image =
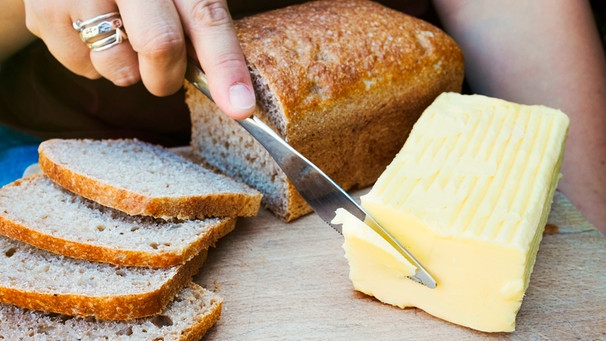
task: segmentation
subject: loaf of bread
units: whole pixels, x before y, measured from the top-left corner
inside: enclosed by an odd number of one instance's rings
[[[161,314],[127,321],[112,321],[75,317],[25,309],[9,305],[0,304],[0,339],[16,341],[37,340],[88,340],[139,341],[161,340],[168,341],[197,341],[218,321],[222,307],[222,298],[215,294],[193,283],[189,283],[175,298]]]
[[[4,235],[52,252],[72,257],[124,266],[168,267],[183,264],[201,251],[209,248],[220,238],[232,231],[235,226],[236,218],[209,218],[202,220],[170,220],[141,216],[131,216],[119,211],[106,207],[65,190],[43,175],[33,175],[0,188],[0,234]]]
[[[242,18],[234,23],[253,78],[258,107],[254,114],[267,123],[291,145],[323,170],[345,189],[368,186],[374,182],[399,150],[422,111],[443,91],[461,91],[463,76],[463,56],[455,42],[439,29],[425,22],[370,1],[360,0],[337,1],[331,0],[310,2]],[[247,183],[263,193],[263,204],[287,222],[311,211],[266,151],[236,123],[220,112],[214,104],[190,85],[186,84],[186,100],[192,115],[192,148],[205,160],[230,176]]]
[[[247,186],[195,164],[161,147],[136,140],[97,140],[53,139],[42,142],[39,147],[39,164],[42,171],[50,178],[63,187],[79,195],[104,205],[132,215],[143,215],[164,218],[194,219],[208,217],[228,217],[256,215],[261,204],[261,193]]]
[[[120,267],[104,263],[92,262],[54,254],[0,235],[0,302],[14,305],[25,308],[63,314],[73,316],[94,316],[99,319],[124,320],[148,316],[160,313],[173,298],[191,279],[199,270],[206,258],[207,252],[202,251],[184,265],[167,268],[156,269],[144,267]]]

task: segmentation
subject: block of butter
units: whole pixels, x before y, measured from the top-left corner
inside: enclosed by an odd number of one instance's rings
[[[416,269],[369,228],[344,210],[338,210],[335,221],[343,224],[345,254],[350,266],[350,277],[355,289],[397,307],[417,307],[439,318],[474,329],[489,332],[506,332],[515,330],[515,320],[529,282],[559,176],[569,120],[561,111],[541,106],[526,106],[484,96],[443,93],[429,106],[417,122],[404,146],[367,195],[361,197],[362,205],[378,222],[401,242],[437,280],[437,288],[430,289],[407,278]]]

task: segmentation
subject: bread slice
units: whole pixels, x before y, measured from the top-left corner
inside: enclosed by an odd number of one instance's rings
[[[127,321],[117,321],[97,320],[93,318],[82,318],[30,310],[0,303],[0,339],[19,341],[24,340],[119,340],[140,341],[158,340],[171,341],[200,340],[205,333],[217,322],[220,317],[222,306],[222,298],[216,294],[190,282],[174,299],[161,314]]]
[[[0,189],[0,234],[7,236],[52,252],[72,257],[124,266],[168,267],[183,264],[201,251],[209,248],[219,239],[234,230],[236,218],[209,218],[202,220],[169,220],[140,216],[131,216],[122,212],[106,207],[65,190],[43,175],[34,175],[16,181]]]
[[[257,214],[261,200],[261,194],[247,186],[222,175],[217,174],[170,152],[162,147],[136,140],[127,139],[113,140],[88,140],[53,139],[42,142],[39,147],[39,164],[42,171],[54,181],[66,189],[106,206],[134,215],[143,215],[164,218],[192,219],[216,216],[252,216]]]
[[[400,149],[413,125],[425,108],[443,91],[461,91],[464,70],[462,53],[456,43],[441,30],[423,21],[370,1],[360,0],[326,0],[308,2],[243,18],[235,22],[238,37],[250,68],[258,100],[258,109],[254,114],[274,128],[287,142],[317,165],[345,189],[368,186],[374,182]],[[264,194],[263,204],[287,222],[311,211],[266,151],[235,122],[222,114],[215,104],[187,83],[186,101],[192,114],[192,147],[208,162],[233,178],[247,183]]]
[[[121,267],[104,263],[92,262],[63,256],[48,252],[4,236],[0,236],[0,302],[14,305],[25,308],[63,314],[73,316],[94,316],[98,319],[123,320],[148,316],[160,313],[180,290],[184,287],[199,270],[206,258],[207,252],[203,251],[182,266],[158,269],[142,267]]]

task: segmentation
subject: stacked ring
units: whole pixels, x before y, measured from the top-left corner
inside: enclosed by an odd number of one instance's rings
[[[73,22],[72,26],[78,31],[79,31],[81,40],[93,51],[101,51],[121,43],[128,39],[127,35],[122,29],[122,21],[119,12],[111,12],[83,21],[77,20]]]

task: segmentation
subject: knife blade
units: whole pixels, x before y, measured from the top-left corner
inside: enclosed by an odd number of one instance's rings
[[[332,222],[337,208],[343,208],[351,213],[360,220],[370,222],[369,226],[399,252],[403,257],[416,266],[416,272],[410,279],[434,289],[437,285],[436,281],[414,256],[409,252],[344,190],[319,168],[291,146],[258,117],[253,116],[246,119],[236,121],[247,131],[266,149],[282,170],[296,189],[322,220],[342,234],[342,226]],[[186,73],[186,80],[212,100],[206,77],[203,71],[189,61]]]

